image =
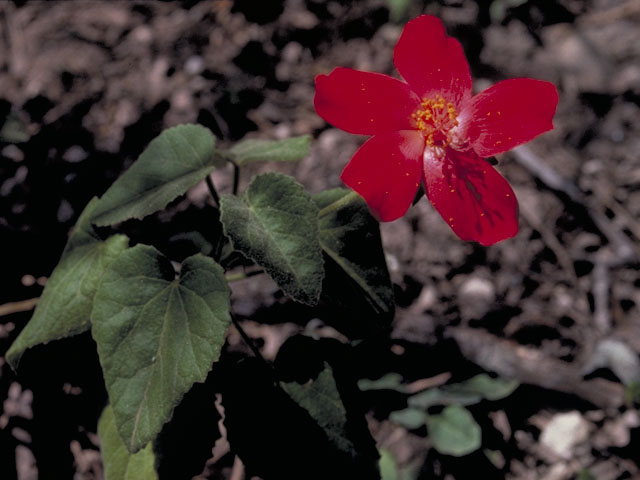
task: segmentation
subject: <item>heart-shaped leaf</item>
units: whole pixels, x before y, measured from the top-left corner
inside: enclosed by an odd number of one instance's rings
[[[455,456],[461,456],[469,454],[478,449],[481,445],[481,430],[479,425],[475,421],[469,411],[462,406],[452,405],[445,408],[440,415],[428,416],[426,419],[429,437],[433,443],[434,447],[439,453]]]
[[[39,301],[33,316],[11,346],[6,355],[8,363],[15,369],[18,365],[22,355],[28,349],[40,344],[82,333],[90,328],[90,318],[94,297],[103,274],[108,265],[127,248],[128,240],[124,235],[116,235],[104,241],[100,239],[91,225],[90,220],[98,198],[93,198],[84,210],[77,222],[60,260],[48,281]]]
[[[155,456],[150,442],[141,450],[134,454],[130,453],[118,433],[112,408],[108,405],[103,411],[98,423],[98,433],[100,440],[100,448],[105,480],[157,480],[158,476],[155,470]]]
[[[165,422],[169,420],[175,407],[194,382],[203,382],[213,363],[218,359],[230,319],[229,310],[229,290],[221,267],[211,259],[198,254],[188,258],[183,262],[180,277],[176,279],[172,263],[153,247],[139,245],[124,252],[107,270],[95,298],[92,316],[92,334],[97,344],[107,389],[119,432],[130,452],[135,452],[156,437]]]
[[[333,189],[314,196],[314,200],[320,209],[318,217],[320,243],[322,248],[362,290],[374,310],[379,313],[393,314],[395,306],[392,286],[383,251],[378,223],[371,215],[363,199],[358,195],[345,189]]]
[[[310,138],[309,134],[302,136],[276,141],[252,139],[242,141],[235,144],[227,153],[231,154],[235,163],[240,166],[254,162],[266,161],[277,162],[291,162],[299,160],[307,155],[309,150]]]
[[[325,367],[318,375],[316,379],[305,384],[300,384],[295,382],[281,383],[282,388],[295,402],[305,409],[324,431],[329,439],[339,450],[352,456],[356,455],[355,447],[347,435],[347,414],[336,385],[331,367],[325,363]]]
[[[179,125],[165,131],[152,141],[142,154],[121,177],[116,180],[100,199],[91,222],[102,227],[133,218],[140,219],[163,208],[171,201],[184,193],[204,178],[220,164],[214,153],[215,138],[207,128],[199,125]]]
[[[242,198],[226,195],[221,198],[221,219],[225,232],[231,239],[235,248],[264,268],[280,287],[295,300],[310,305],[316,304],[320,294],[324,272],[323,260],[318,238],[317,214],[318,209],[301,185],[289,176],[275,173],[267,173],[255,177],[249,185]]]

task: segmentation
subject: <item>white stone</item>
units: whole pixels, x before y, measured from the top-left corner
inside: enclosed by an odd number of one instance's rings
[[[544,428],[540,436],[540,443],[546,448],[559,457],[565,459],[570,459],[576,446],[584,442],[588,439],[590,427],[588,422],[584,419],[580,413],[575,411],[554,415],[549,422]]]

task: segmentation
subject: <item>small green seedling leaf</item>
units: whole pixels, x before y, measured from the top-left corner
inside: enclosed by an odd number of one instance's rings
[[[483,373],[475,376],[468,380],[460,383],[446,385],[438,388],[432,388],[411,396],[408,400],[408,404],[412,407],[426,409],[435,405],[458,405],[467,406],[476,404],[484,399],[492,401],[499,400],[507,397],[518,387],[519,383],[515,380],[506,380],[498,378],[493,378],[488,375]]]
[[[378,449],[380,457],[378,465],[379,465],[380,476],[381,480],[414,480],[418,478],[422,464],[419,458],[414,460],[408,464],[400,466],[394,457],[391,451],[385,448]]]
[[[455,403],[458,399],[447,397],[439,388],[431,388],[408,397],[407,403],[411,407],[425,410],[436,405],[445,405],[449,403]]]
[[[104,471],[105,480],[157,480],[158,477],[154,467],[155,463],[155,456],[150,442],[141,450],[134,454],[130,453],[118,433],[112,408],[108,405],[103,411],[98,423],[98,433],[100,440],[100,448]]]
[[[395,307],[393,290],[383,251],[378,222],[372,217],[363,199],[358,195],[345,189],[333,189],[314,196],[314,200],[320,209],[318,215],[319,237],[322,248],[362,290],[369,302],[377,313],[392,313]]]
[[[13,144],[24,143],[30,140],[30,135],[27,126],[17,114],[11,111],[10,111],[0,126],[0,142],[3,142]]]
[[[140,219],[165,207],[168,203],[184,193],[203,179],[216,168],[217,161],[214,157],[215,138],[207,128],[199,125],[179,125],[165,131],[153,140],[141,155],[121,177],[116,180],[100,199],[92,219],[93,223],[100,226],[111,225],[132,218]]]
[[[336,385],[331,367],[325,363],[325,368],[321,371],[316,379],[302,385],[295,382],[287,383],[281,382],[282,389],[299,405],[304,408],[324,431],[331,442],[341,451],[354,457],[358,454],[352,442],[347,435],[347,419],[346,412]]]
[[[268,173],[254,177],[241,199],[231,195],[226,195],[221,198],[221,220],[226,235],[229,236],[235,248],[264,268],[280,287],[295,300],[310,305],[316,304],[320,294],[324,272],[323,260],[320,245],[318,241],[317,208],[302,186],[289,176],[275,173]]]
[[[640,382],[633,382],[625,387],[625,400],[630,406],[634,406],[640,404]]]
[[[425,415],[424,411],[413,408],[407,408],[402,410],[392,412],[389,419],[391,421],[408,429],[415,429],[419,428],[425,424]]]
[[[106,272],[96,295],[92,315],[92,334],[97,344],[106,385],[118,430],[128,450],[134,453],[156,437],[165,422],[169,420],[175,407],[194,382],[203,382],[213,363],[218,359],[230,319],[229,308],[229,288],[225,280],[222,268],[211,259],[198,254],[188,258],[183,262],[179,278],[175,278],[175,273],[171,262],[153,247],[138,245],[121,254]]]
[[[488,375],[483,373],[475,376],[466,381],[455,384],[447,385],[441,388],[448,396],[455,396],[459,398],[467,396],[470,399],[479,398],[472,403],[476,403],[482,399],[493,401],[499,400],[508,397],[520,384],[515,380],[506,380],[499,378],[493,378]]]
[[[93,198],[84,210],[77,222],[60,260],[47,283],[32,317],[11,346],[6,355],[8,363],[15,369],[25,351],[37,345],[79,334],[89,329],[93,300],[104,271],[128,246],[128,238],[123,235],[112,236],[104,242],[100,239],[91,225],[90,220],[98,198]]]
[[[387,0],[388,6],[389,4],[390,15],[389,15],[392,22],[400,22],[407,17],[407,13],[411,4],[411,0]]]
[[[399,373],[394,372],[390,372],[375,380],[367,379],[360,379],[358,382],[359,389],[363,391],[376,390],[387,390],[404,391],[404,385],[402,384],[403,378]]]
[[[234,161],[239,167],[254,162],[292,162],[297,161],[303,158],[308,154],[310,142],[310,135],[301,136],[277,141],[250,139],[242,141],[236,144],[226,153],[231,154]]]
[[[400,466],[391,452],[385,448],[381,448],[378,452],[380,455],[380,460],[378,461],[378,465],[380,472],[380,480],[414,480],[418,478],[422,466],[419,457],[408,463],[404,463]]]
[[[433,443],[434,448],[440,453],[455,456],[464,456],[480,448],[481,444],[481,430],[469,411],[463,407],[455,405],[450,405],[443,410],[441,414],[432,416],[427,416],[426,419],[429,437]]]
[[[379,463],[379,467],[381,478],[381,480],[401,480],[401,477],[398,465],[393,455],[389,450],[383,448],[379,450],[380,456]]]
[[[589,469],[583,468],[578,471],[577,476],[577,480],[597,480],[598,476],[597,478]]]

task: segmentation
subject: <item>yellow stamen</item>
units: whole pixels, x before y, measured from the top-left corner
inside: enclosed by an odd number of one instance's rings
[[[457,117],[458,113],[455,107],[451,102],[447,102],[442,96],[438,95],[434,98],[423,98],[418,109],[412,113],[411,117],[414,123],[416,129],[422,132],[427,146],[445,147],[450,144],[453,138],[451,131],[458,123]]]

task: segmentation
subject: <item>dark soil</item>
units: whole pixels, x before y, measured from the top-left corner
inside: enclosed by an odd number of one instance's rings
[[[313,193],[340,185],[339,172],[364,139],[329,127],[313,110],[314,76],[340,66],[395,75],[391,53],[405,21],[423,12],[439,16],[465,47],[477,91],[505,78],[532,77],[555,82],[561,95],[553,130],[520,149],[500,156],[498,168],[515,189],[520,205],[520,232],[516,237],[489,248],[459,241],[424,198],[403,219],[380,226],[399,307],[390,330],[375,334],[366,328],[351,328],[290,303],[266,277],[253,277],[233,284],[233,308],[268,360],[274,360],[282,343],[297,333],[338,340],[323,344],[332,352],[348,349],[349,374],[357,378],[375,378],[398,371],[408,383],[431,378],[431,384],[462,380],[484,370],[521,381],[521,387],[510,397],[472,411],[483,428],[483,451],[459,459],[437,454],[423,431],[409,431],[388,421],[389,411],[402,407],[404,400],[388,392],[367,392],[359,397],[377,445],[391,451],[402,467],[416,466],[420,478],[600,479],[640,478],[640,416],[626,386],[640,379],[640,3],[636,0],[534,1],[474,0],[409,1],[405,12],[390,14],[389,6],[401,1],[216,0],[204,2],[5,2],[0,5],[0,239],[3,254],[0,299],[0,353],[4,352],[30,317],[34,303],[59,258],[71,227],[91,197],[101,194],[163,128],[193,121],[211,128],[223,147],[243,137],[276,138],[313,134],[312,154],[294,166],[260,166],[243,174],[241,189],[258,170],[277,169],[293,175]],[[1,479],[102,478],[95,422],[106,398],[92,340],[86,335],[35,349],[19,377],[0,359],[0,475]],[[253,455],[240,443],[230,448],[213,406],[214,385],[211,403],[201,419],[177,411],[173,429],[186,439],[183,478],[235,478],[251,478]],[[172,237],[197,221],[206,237],[213,209],[202,184],[160,214],[127,226],[140,242]],[[229,334],[227,352],[239,357],[249,353],[234,329]],[[273,423],[253,412],[251,419],[267,444]],[[179,261],[182,248],[177,236],[158,247]],[[552,427],[572,413],[575,427],[554,438]],[[216,171],[213,180],[223,193],[231,187],[230,171]],[[302,361],[304,349],[289,348],[289,362]],[[353,348],[344,345],[354,338],[365,339]],[[287,463],[286,450],[277,461]]]

